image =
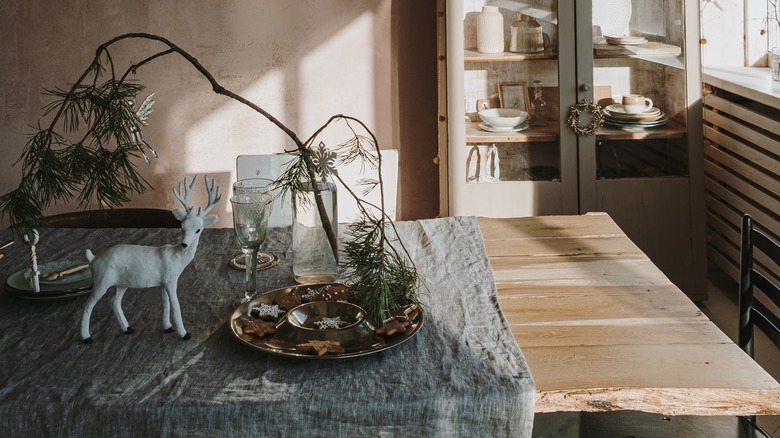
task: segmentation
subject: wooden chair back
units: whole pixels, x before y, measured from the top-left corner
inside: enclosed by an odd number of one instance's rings
[[[754,353],[754,327],[761,329],[779,349],[780,347],[780,318],[776,311],[771,310],[771,306],[780,307],[780,288],[777,283],[756,269],[755,249],[761,250],[773,263],[780,265],[780,244],[761,231],[753,227],[753,222],[750,215],[744,215],[742,223],[741,244],[739,318],[739,332],[738,345],[752,357]],[[755,288],[759,290],[766,299],[766,302],[756,298]]]
[[[749,356],[754,357],[754,328],[758,327],[774,343],[776,347],[780,348],[780,312],[774,309],[780,308],[780,288],[777,283],[759,270],[756,255],[757,250],[767,257],[766,262],[780,266],[780,244],[763,232],[753,227],[751,215],[745,214],[742,221],[740,261],[739,298],[739,321],[738,344]],[[756,424],[755,416],[739,417],[748,437],[752,435],[753,431],[767,437],[771,436]]]

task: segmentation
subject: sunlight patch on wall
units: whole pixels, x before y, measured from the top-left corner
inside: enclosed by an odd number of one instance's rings
[[[370,12],[365,12],[323,41],[315,48],[302,56],[299,65],[298,79],[301,106],[299,110],[301,126],[308,128],[308,134],[327,121],[331,115],[342,114],[355,116],[371,127],[375,125],[376,85],[374,68],[378,54],[375,39],[375,15]]]

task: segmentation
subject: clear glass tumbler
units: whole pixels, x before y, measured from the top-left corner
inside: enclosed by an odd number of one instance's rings
[[[273,194],[273,180],[264,178],[249,178],[236,181],[233,185],[233,195],[246,194],[269,193]],[[280,259],[276,254],[263,252],[259,251],[257,255],[256,270],[262,270],[272,268],[278,264]],[[230,266],[236,270],[246,270],[246,263],[245,254],[239,254],[229,261]]]

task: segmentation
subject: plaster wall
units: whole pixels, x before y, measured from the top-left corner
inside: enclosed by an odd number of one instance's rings
[[[393,82],[391,65],[391,0],[140,0],[132,2],[113,0],[78,0],[55,2],[44,0],[4,0],[0,7],[0,193],[6,193],[19,185],[21,165],[13,166],[35,124],[48,122],[40,109],[50,100],[42,92],[44,88],[69,87],[90,63],[99,44],[126,32],[145,32],[164,36],[196,57],[215,77],[219,84],[261,106],[305,140],[333,114],[342,113],[357,117],[372,128],[383,148],[396,147],[393,129]],[[192,66],[174,55],[161,58],[138,71],[136,78],[147,86],[146,92],[156,93],[156,102],[149,126],[144,131],[145,139],[159,151],[160,157],[147,164],[140,158],[136,167],[155,189],[134,197],[127,207],[175,208],[178,203],[169,192],[184,176],[205,175],[216,178],[226,196],[235,177],[235,162],[237,155],[279,152],[294,146],[286,135],[256,112],[228,98],[213,93],[207,81]],[[111,51],[119,70],[161,49],[160,45],[141,41],[122,43]],[[221,216],[217,226],[232,227],[227,195],[213,211]],[[76,210],[75,204],[54,206],[47,214]],[[193,204],[201,204],[205,195],[202,190],[192,194]],[[7,218],[3,218],[0,226],[7,226]]]

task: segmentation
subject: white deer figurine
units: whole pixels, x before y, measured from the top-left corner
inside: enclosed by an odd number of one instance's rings
[[[208,195],[208,205],[203,209],[199,208],[197,214],[193,213],[193,208],[189,206],[188,199],[191,191],[196,182],[195,177],[189,185],[185,176],[183,188],[180,182],[177,190],[173,189],[174,196],[182,203],[184,209],[177,208],[172,212],[181,223],[182,236],[179,244],[156,247],[122,244],[114,246],[95,257],[88,248],[86,254],[94,280],[94,288],[84,308],[81,324],[81,337],[84,343],[93,343],[89,332],[90,318],[94,306],[112,286],[116,287],[113,305],[113,310],[121,328],[127,334],[134,333],[122,311],[121,300],[127,288],[137,288],[162,287],[163,314],[163,329],[167,332],[174,332],[170,320],[170,311],[172,307],[176,332],[184,340],[191,338],[183,324],[180,307],[177,296],[178,277],[195,256],[200,235],[203,228],[216,222],[218,218],[216,215],[205,216],[221,198],[219,185],[214,192],[215,183],[213,178],[209,186],[208,176],[204,178]]]

